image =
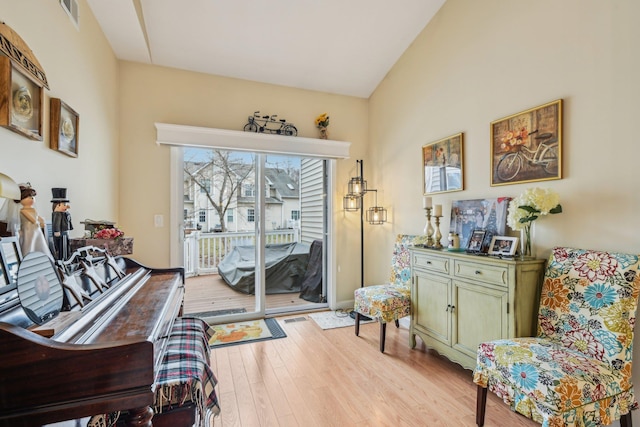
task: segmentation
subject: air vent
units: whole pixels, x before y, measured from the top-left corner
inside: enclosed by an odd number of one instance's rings
[[[284,322],[287,323],[296,322],[305,321],[308,319],[305,317],[298,317],[296,318],[290,318],[284,319]]]
[[[77,0],[59,0],[62,7],[68,15],[75,26],[79,31],[79,9]]]

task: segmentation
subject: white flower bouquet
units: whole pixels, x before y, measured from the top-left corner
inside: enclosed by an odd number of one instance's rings
[[[531,224],[540,217],[550,214],[562,213],[562,207],[559,203],[559,195],[551,189],[529,188],[519,196],[511,200],[508,209],[507,223],[512,230],[523,230],[522,255],[526,256],[531,254]]]

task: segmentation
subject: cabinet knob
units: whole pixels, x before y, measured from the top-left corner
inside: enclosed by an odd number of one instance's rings
[[[427,262],[425,263],[429,265],[433,263],[431,261],[427,261]]]
[[[446,310],[444,311],[448,312],[450,308],[451,308],[453,307],[449,304],[448,303]]]
[[[451,313],[453,313],[453,312],[455,308],[456,307],[452,305],[451,308]]]
[[[480,275],[481,273],[481,271],[477,270],[475,272],[476,275]]]

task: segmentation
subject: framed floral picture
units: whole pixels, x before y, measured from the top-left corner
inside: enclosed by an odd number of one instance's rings
[[[505,185],[518,183],[562,179],[562,98],[555,101],[491,122],[491,186]]]
[[[0,100],[0,125],[33,140],[42,141],[42,122],[43,88],[20,69],[7,57],[0,54]]]
[[[51,140],[50,147],[55,150],[72,157],[78,157],[79,133],[79,114],[64,102],[57,98],[51,98],[50,103],[50,130]]]
[[[463,190],[463,134],[459,133],[422,146],[422,158],[423,192],[426,196],[428,194],[450,192]]]

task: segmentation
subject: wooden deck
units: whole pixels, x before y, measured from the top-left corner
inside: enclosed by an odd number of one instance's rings
[[[243,308],[247,311],[255,311],[255,296],[242,293],[228,286],[220,276],[216,274],[191,277],[186,279],[184,305],[184,313],[187,314],[239,309]],[[266,295],[266,309],[289,309],[296,312],[297,307],[312,304],[304,299],[299,298],[299,292],[294,293],[274,294]]]

